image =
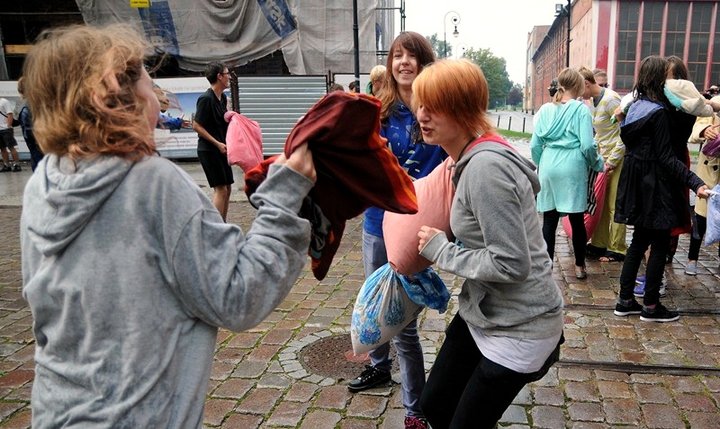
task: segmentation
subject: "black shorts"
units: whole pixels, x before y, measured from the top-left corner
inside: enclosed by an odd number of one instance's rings
[[[228,163],[227,156],[215,150],[207,151],[202,151],[198,150],[198,157],[205,174],[208,181],[208,185],[212,188],[225,185],[230,185],[234,183],[234,180],[232,170]]]
[[[8,149],[17,146],[17,142],[14,136],[14,131],[12,128],[0,130],[0,149]]]

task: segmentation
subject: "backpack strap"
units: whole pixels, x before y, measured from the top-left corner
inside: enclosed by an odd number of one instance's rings
[[[477,138],[468,142],[464,148],[462,149],[460,157],[465,153],[475,146],[482,143],[487,142],[491,142],[498,143],[516,152],[516,149],[499,135],[497,134],[484,134]]]

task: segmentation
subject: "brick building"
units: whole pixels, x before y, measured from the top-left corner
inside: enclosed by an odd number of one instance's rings
[[[543,27],[535,27],[528,37],[528,54],[527,81],[530,87],[526,90],[525,109],[534,112],[544,103],[549,101],[547,90],[549,83],[566,66],[569,47],[569,66],[576,67],[601,68],[607,70],[610,86],[621,94],[630,92],[641,60],[648,55],[677,56],[683,59],[688,66],[691,78],[700,91],[720,82],[720,0],[694,0],[674,1],[652,0],[574,0],[569,6],[569,20],[567,5],[557,4],[557,17],[538,44],[539,34],[545,33]]]

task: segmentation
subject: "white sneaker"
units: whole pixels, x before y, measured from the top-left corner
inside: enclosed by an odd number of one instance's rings
[[[691,261],[693,262],[688,262],[684,271],[685,274],[691,276],[696,276],[697,274],[697,262],[695,261]]]

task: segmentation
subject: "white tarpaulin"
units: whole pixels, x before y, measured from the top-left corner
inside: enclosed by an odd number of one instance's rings
[[[118,22],[134,23],[159,49],[176,57],[181,68],[196,71],[203,70],[207,62],[218,61],[235,66],[240,66],[281,49],[286,63],[291,73],[300,75],[325,74],[330,70],[334,72],[352,72],[354,68],[353,17],[352,0],[152,0],[150,8],[131,8],[128,0],[76,0],[85,22],[91,25],[100,25]],[[378,0],[358,0],[358,19],[361,72],[367,72],[375,63],[375,11]]]

